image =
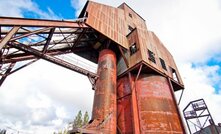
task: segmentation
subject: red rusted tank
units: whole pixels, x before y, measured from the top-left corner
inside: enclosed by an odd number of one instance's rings
[[[182,125],[181,121],[179,120],[179,116],[177,111],[175,102],[172,95],[168,80],[164,77],[159,75],[141,74],[135,83],[135,76],[132,76],[132,88],[128,84],[129,80],[126,76],[118,80],[118,97],[123,96],[129,93],[133,94],[124,98],[123,101],[118,99],[118,124],[119,128],[122,133],[131,133],[132,129],[135,131],[134,127],[139,126],[140,133],[157,134],[183,134]],[[129,101],[136,101],[137,107],[129,105],[125,105]],[[135,109],[133,108],[137,108],[138,116],[131,112],[131,109]],[[134,123],[133,124],[130,122],[134,122],[135,118],[133,117],[138,117],[138,124]],[[132,98],[134,92],[136,99]],[[132,89],[133,92],[129,89]],[[121,110],[123,106],[123,110]],[[133,104],[133,102],[130,103]]]
[[[116,102],[117,98],[116,97],[116,57],[114,52],[108,49],[105,49],[100,52],[99,56],[98,67],[98,72],[99,77],[96,83],[96,87],[95,91],[93,108],[92,115],[92,120],[96,121],[97,122],[95,126],[100,130],[103,132],[106,132],[116,134],[116,106],[117,108]]]

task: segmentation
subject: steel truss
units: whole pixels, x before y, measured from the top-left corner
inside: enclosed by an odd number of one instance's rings
[[[93,85],[97,78],[97,74],[77,65],[59,58],[59,55],[83,52],[86,50],[89,51],[93,49],[91,44],[94,44],[97,40],[98,37],[96,32],[82,21],[82,18],[77,20],[71,21],[64,21],[50,20],[28,19],[18,18],[0,17],[0,73],[0,87],[5,79],[11,74],[33,63],[39,59],[43,59],[66,68],[84,75],[88,76]],[[24,64],[16,68],[16,63]],[[27,61],[25,63],[22,61]]]
[[[199,100],[192,101],[185,107],[183,111],[184,117],[186,121],[189,131],[192,134],[192,133],[196,133],[198,132],[203,134],[206,133],[204,129],[203,128],[207,127],[209,125],[215,125],[214,121],[205,102],[203,99],[199,99]],[[215,128],[215,132],[216,130],[217,134],[219,133],[216,127]]]

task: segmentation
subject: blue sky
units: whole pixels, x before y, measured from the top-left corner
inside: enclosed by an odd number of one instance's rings
[[[59,18],[68,19],[72,19],[76,18],[75,13],[76,11],[77,10],[72,7],[71,2],[70,0],[47,0],[43,2],[41,1],[43,0],[33,0],[33,2],[37,4],[40,10],[44,11],[45,12],[50,12],[50,10],[55,13],[56,13],[56,14]],[[36,15],[36,13],[27,11],[26,11],[24,11],[24,17],[31,18],[39,18],[42,16]]]
[[[180,106],[181,111],[190,101],[197,99],[204,98],[216,123],[221,122],[221,91],[220,93],[221,85],[221,26],[221,2],[218,0],[193,0],[171,0],[169,3],[164,0],[124,0],[113,1],[107,0],[94,0],[106,4],[116,7],[122,3],[125,2],[146,20],[148,30],[154,31],[160,39],[172,54],[177,64],[185,85],[185,91]],[[0,127],[8,126],[31,133],[50,133],[64,127],[81,108],[84,111],[91,111],[93,100],[93,92],[90,84],[87,78],[78,74],[57,66],[41,60],[7,78],[0,91],[0,98],[3,98],[0,103]],[[18,0],[0,0],[0,16],[7,16],[31,18],[56,19],[75,19],[87,0]],[[180,93],[176,93],[178,97]],[[16,113],[11,111],[17,111]]]
[[[218,54],[216,55],[212,58],[208,60],[206,64],[209,66],[217,66],[215,65],[220,66],[221,66],[221,60],[216,58],[221,57],[221,55],[219,54]],[[219,93],[221,89],[221,85],[220,81],[215,82],[213,84],[214,89],[215,87],[215,93],[218,94],[219,94]],[[220,69],[215,72],[220,76],[221,76],[221,69]]]

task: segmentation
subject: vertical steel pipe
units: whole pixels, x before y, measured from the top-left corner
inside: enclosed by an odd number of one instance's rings
[[[109,132],[110,133],[116,134],[116,106],[117,108],[116,101],[116,58],[115,53],[111,50],[107,49],[103,49],[99,54],[98,65],[98,72],[97,72],[99,77],[96,83],[96,87],[95,91],[93,108],[92,115],[92,120],[96,120],[101,123],[99,123],[99,127],[101,130],[105,130]]]

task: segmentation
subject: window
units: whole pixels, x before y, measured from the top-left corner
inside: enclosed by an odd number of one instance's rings
[[[163,59],[159,58],[160,60],[161,65],[164,70],[167,70],[165,62]]]
[[[172,74],[172,78],[176,81],[179,82],[178,79],[177,75],[176,70],[171,67]]]
[[[133,30],[133,29],[129,24],[128,26],[128,34],[132,32]]]
[[[130,13],[129,12],[129,17],[133,18],[132,17],[132,14]]]
[[[148,49],[149,60],[150,60],[155,63],[156,63],[154,55],[154,53]]]
[[[84,18],[87,18],[88,17],[88,13],[87,10],[84,14]]]
[[[130,47],[130,55],[132,55],[137,52],[137,50],[136,43],[133,43]]]

